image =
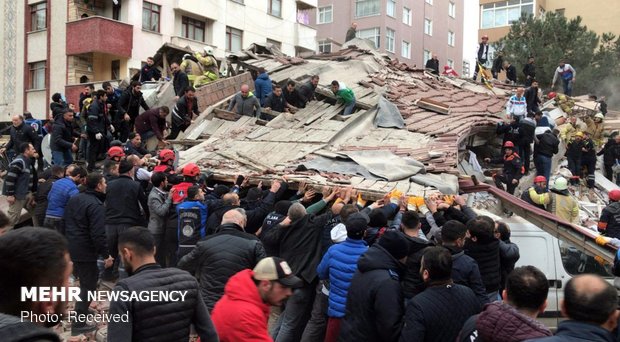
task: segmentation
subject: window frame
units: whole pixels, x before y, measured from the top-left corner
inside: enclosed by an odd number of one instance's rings
[[[386,51],[391,53],[395,53],[395,41],[396,31],[392,29],[388,28],[386,28]],[[390,41],[391,43],[391,50],[390,47]]]
[[[433,35],[433,23],[432,19],[426,18],[424,20],[424,34],[431,36]]]
[[[423,64],[426,64],[427,61],[432,58],[432,55],[430,50],[423,49]]]
[[[331,3],[330,5],[317,8],[317,24],[325,24],[332,23],[333,21],[333,6]],[[322,9],[326,10],[328,7],[329,9],[330,20],[328,21],[321,21],[321,11]],[[325,13],[329,12],[328,11],[324,11],[323,14],[323,19],[325,19]]]
[[[523,13],[528,13],[522,10],[528,6],[532,10],[528,14],[535,15],[534,0],[520,0],[519,4],[508,5],[508,1],[503,1],[500,3],[496,3],[484,4],[480,6],[480,21],[479,25],[481,29],[489,29],[509,26],[521,17]],[[497,12],[501,12],[504,18],[504,23],[497,25]],[[517,19],[511,18],[511,10],[514,11],[515,9],[519,9],[519,15]]]
[[[237,51],[232,51],[232,47],[233,37],[238,35],[240,40],[239,44],[240,48],[239,50],[241,50],[243,45],[243,30],[240,30],[230,26],[226,26],[226,51],[229,52],[235,52]],[[237,31],[239,34],[237,35]]]
[[[282,0],[269,0],[268,5],[268,9],[267,13],[270,15],[280,18],[282,18]],[[277,4],[275,3],[279,4],[279,10],[278,8],[279,13],[275,13],[274,10],[274,4]]]
[[[448,45],[452,47],[456,46],[455,45],[456,40],[456,36],[454,32],[449,30],[448,33]]]
[[[181,36],[184,38],[201,42],[205,42],[206,32],[206,22],[195,18],[186,16],[182,16]],[[196,39],[196,33],[197,25],[195,24],[201,24],[202,34],[202,39]],[[190,26],[193,33],[190,37],[190,33],[189,35]],[[200,27],[197,28],[200,29]]]
[[[449,11],[448,12],[450,13],[448,13],[451,18],[456,18],[456,3],[450,1],[448,6]]]
[[[318,47],[317,51],[320,53],[331,53],[332,51],[332,45],[330,41],[328,40],[322,40],[318,41]],[[327,45],[329,47],[328,50],[330,51],[325,51],[325,49],[324,49]]]
[[[386,14],[387,16],[392,18],[396,18],[396,0],[386,0]],[[391,9],[392,9],[392,13],[390,15],[390,4],[392,4]]]
[[[411,57],[411,43],[404,40],[401,43],[401,56],[404,58],[410,59]],[[407,46],[407,55],[404,54],[405,46]]]
[[[403,7],[403,14],[402,23],[409,26],[412,26],[412,11],[411,9],[407,7]],[[404,20],[407,19],[407,21]]]
[[[142,12],[142,29],[148,31],[160,33],[161,31],[161,5],[155,4],[147,1],[143,1]],[[149,18],[148,25],[149,26],[145,27],[144,17],[145,11],[149,11]],[[156,30],[152,29],[153,25],[153,17],[156,13],[157,19]]]
[[[381,1],[379,0],[355,0],[355,12],[354,14],[355,18],[359,18],[372,16],[376,16],[381,14]],[[372,3],[376,3],[376,12],[359,14],[358,5],[362,4],[363,3],[367,3],[372,6]]]
[[[425,0],[426,3],[430,5],[433,5],[433,0]]]
[[[38,3],[29,5],[30,9],[30,31],[38,31],[47,29],[47,1],[43,1]],[[39,12],[42,12],[43,20],[43,27],[39,27]],[[13,0],[8,0],[11,1]]]
[[[357,38],[368,39],[372,40],[375,44],[375,48],[378,49],[380,48],[381,36],[381,32],[380,27],[373,27],[369,28],[360,30],[357,30],[356,35]],[[366,37],[362,37],[362,32],[367,32],[371,30],[374,30],[374,36],[371,38]]]
[[[39,61],[37,62],[28,63],[29,69],[29,79],[28,90],[42,90],[46,89],[46,82],[45,75],[47,66],[45,61]],[[38,84],[37,80],[40,80],[40,77],[42,77],[42,87]],[[41,74],[37,76],[38,72]]]

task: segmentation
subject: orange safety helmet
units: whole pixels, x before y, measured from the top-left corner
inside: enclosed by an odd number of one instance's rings
[[[200,173],[200,168],[194,163],[190,163],[183,167],[182,172],[183,176],[191,177],[195,177],[199,175]]]
[[[547,181],[545,177],[540,175],[534,178],[534,183],[545,182]]]
[[[615,202],[620,201],[620,190],[618,189],[614,189],[609,192],[608,195],[610,201],[614,201]]]
[[[119,146],[111,146],[107,152],[108,157],[111,158],[125,157],[126,155],[123,148]]]
[[[174,160],[176,156],[175,155],[174,151],[169,149],[164,149],[160,151],[159,156],[160,161],[164,163],[170,161],[170,160]]]
[[[503,146],[505,148],[514,148],[515,146],[513,142],[511,141],[506,141]]]

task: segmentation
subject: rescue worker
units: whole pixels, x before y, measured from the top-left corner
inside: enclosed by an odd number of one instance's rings
[[[533,186],[524,191],[521,197],[522,200],[539,208],[545,210],[550,202],[550,195],[547,189],[547,179],[543,176],[536,176],[534,179]]]
[[[593,118],[589,117],[586,117],[585,120],[587,127],[586,131],[590,133],[591,137],[595,144],[597,149],[603,145],[604,141],[603,132],[604,134],[604,115],[601,113],[596,113]]]
[[[107,155],[107,159],[112,160],[113,160],[118,163],[119,162],[126,157],[123,147],[119,146],[113,146],[108,149],[108,150],[106,154]]]
[[[187,195],[184,201],[177,206],[176,209],[178,220],[178,245],[177,256],[179,260],[185,255],[188,254],[195,248],[198,241],[206,236],[206,222],[208,214],[208,210],[207,206],[204,202],[205,199],[203,190],[197,185],[193,185],[187,188]]]
[[[584,148],[584,144],[583,140],[584,134],[581,132],[576,132],[573,137],[568,143],[565,155],[568,161],[568,168],[571,172],[573,177],[571,179],[570,183],[574,185],[579,184],[579,179],[581,168],[581,161]]]
[[[170,149],[164,149],[159,152],[158,160],[159,158],[159,164],[153,168],[153,172],[161,172],[165,174],[169,184],[174,185],[181,183],[183,180],[182,176],[177,174],[174,168],[174,164],[176,159],[176,155],[174,151]]]
[[[555,181],[554,185],[551,189],[551,194],[550,203],[547,207],[549,211],[558,217],[568,222],[575,224],[579,224],[579,209],[578,202],[571,195],[568,190],[568,182],[566,178],[562,177],[558,177]]]
[[[586,125],[580,120],[578,120],[576,116],[570,116],[568,119],[569,122],[564,124],[559,127],[560,133],[560,138],[565,144],[571,141],[574,136],[577,132],[582,132],[587,129]]]
[[[620,189],[615,189],[608,192],[609,201],[609,205],[602,210],[600,218],[598,224],[598,231],[608,237],[613,238],[620,238],[620,220],[617,218],[620,218]]]
[[[596,157],[596,145],[591,136],[590,132],[586,131],[584,135],[581,162],[581,168],[585,167],[587,174],[586,182],[588,188],[592,189],[595,184],[595,174],[597,158]]]
[[[503,145],[504,149],[504,155],[501,157],[492,159],[490,158],[485,158],[484,161],[498,164],[503,162],[503,170],[501,175],[495,175],[494,178],[496,186],[501,189],[505,189],[503,184],[506,184],[506,191],[511,194],[513,194],[520,180],[524,173],[524,170],[519,155],[514,151],[515,147],[514,142],[508,141]]]
[[[179,67],[181,71],[182,71],[186,74],[189,81],[189,87],[193,87],[196,79],[203,74],[202,67],[196,58],[190,54],[185,54],[181,63]],[[177,94],[178,97],[183,96],[178,94]]]
[[[219,70],[217,61],[213,55],[213,49],[209,47],[205,47],[203,54],[196,52],[194,56],[202,67],[203,70],[202,75],[196,77],[194,84],[194,88],[199,87],[207,84],[218,79],[219,77]]]

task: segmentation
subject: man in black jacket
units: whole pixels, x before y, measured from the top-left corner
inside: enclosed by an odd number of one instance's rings
[[[471,237],[465,241],[464,248],[465,254],[471,257],[477,262],[489,301],[493,302],[499,299],[499,292],[501,276],[501,267],[499,242],[494,235],[494,227],[490,218],[484,216],[480,216],[467,223],[467,228]]]
[[[12,229],[20,220],[22,209],[26,209],[31,213],[33,209],[33,202],[34,198],[33,194],[37,192],[38,178],[33,163],[33,159],[36,155],[36,151],[31,143],[24,142],[20,146],[19,150],[20,154],[10,163],[6,177],[3,184],[2,194],[6,196],[6,199],[9,205],[7,212],[10,222],[8,230]],[[33,217],[33,224],[37,227],[36,217]]]
[[[533,85],[534,79],[535,81],[536,71],[536,67],[534,64],[534,57],[530,56],[527,63],[524,67],[523,69],[523,73],[526,79],[525,82],[525,86],[529,86]]]
[[[49,172],[49,177],[44,182],[39,184],[35,197],[35,201],[36,203],[34,211],[34,216],[36,216],[38,222],[43,223],[45,219],[47,207],[48,207],[48,195],[51,189],[54,182],[64,177],[65,171],[64,167],[58,166],[52,166],[47,170],[43,173]]]
[[[287,217],[277,226],[271,230],[264,240],[271,245],[275,244],[274,241],[279,241],[280,257],[288,261],[296,276],[304,280],[304,286],[298,289],[293,296],[289,299],[286,307],[282,313],[277,327],[273,333],[274,341],[299,341],[312,308],[316,287],[318,283],[317,267],[321,259],[322,237],[323,229],[332,215],[331,211],[318,216],[307,214],[305,207],[299,203],[295,203],[289,208]],[[330,194],[322,200],[329,202],[335,197],[336,193],[333,189]]]
[[[72,152],[77,152],[78,146],[74,143],[75,139],[79,137],[79,133],[73,131],[73,124],[74,114],[70,109],[65,109],[63,114],[57,116],[54,122],[50,143],[50,147],[52,151],[52,164],[65,167],[73,163],[73,157]]]
[[[559,141],[557,134],[557,130],[552,130],[547,127],[542,134],[536,135],[534,146],[534,164],[536,168],[536,174],[545,177],[546,180],[549,180],[552,164],[553,155],[558,154]],[[546,189],[548,190],[548,183],[547,181]]]
[[[504,55],[503,51],[499,51],[496,57],[493,61],[492,67],[491,68],[491,72],[492,74],[494,79],[498,79],[498,75],[501,71],[503,67],[504,61],[503,57]]]
[[[400,342],[411,341],[421,341],[450,342],[455,341],[463,325],[468,318],[480,312],[481,306],[472,290],[465,286],[453,283],[451,278],[452,268],[452,257],[449,251],[442,247],[432,247],[425,250],[422,259],[420,272],[427,287],[424,291],[408,302],[405,315],[405,321],[400,338]]]
[[[135,121],[139,114],[140,107],[147,111],[149,108],[144,99],[141,90],[141,84],[137,81],[132,81],[130,85],[122,94],[118,102],[118,106],[117,121],[121,122],[120,129],[120,135],[119,137],[122,142],[126,142],[128,134],[134,130]]]
[[[22,301],[21,291],[24,287],[43,286],[58,288],[69,286],[69,278],[73,269],[69,256],[66,239],[59,233],[53,230],[45,228],[34,228],[28,227],[8,232],[0,237],[0,275],[0,292],[2,296],[0,303],[0,334],[2,341],[11,342],[33,341],[44,342],[60,342],[59,336],[48,328],[55,326],[60,323],[60,318],[66,311],[67,302],[63,301],[38,301],[28,298]],[[35,317],[47,316],[51,319],[39,320]],[[24,317],[25,312],[28,316]]]
[[[473,75],[473,80],[475,81],[480,70],[480,65],[484,66],[488,60],[488,54],[489,50],[488,37],[486,34],[481,37],[481,41],[478,46],[477,52],[477,56],[474,74]]]
[[[142,68],[140,72],[139,82],[158,81],[161,77],[161,73],[158,68],[154,64],[154,62],[153,57],[148,56],[150,57],[147,57],[147,62]]]
[[[433,54],[431,59],[427,60],[425,65],[425,69],[435,75],[439,75],[439,62],[436,54]]]
[[[110,249],[110,253],[115,260],[114,267],[105,271],[104,278],[107,280],[111,280],[117,277],[118,259],[118,251],[115,247],[118,243],[118,236],[129,227],[136,226],[141,226],[146,227],[146,221],[144,217],[148,217],[148,206],[147,197],[139,182],[134,180],[134,166],[132,162],[127,160],[122,160],[119,165],[119,177],[109,183],[107,189],[105,223],[106,233],[108,245]],[[143,210],[145,216],[141,215]]]
[[[538,95],[538,82],[534,79],[531,80],[531,85],[525,90],[524,95],[527,105],[527,114],[533,114],[539,111],[539,105],[542,103]]]
[[[105,267],[111,267],[114,261],[110,254],[106,240],[105,229],[105,212],[104,203],[107,184],[104,177],[98,173],[92,173],[87,176],[86,183],[86,191],[71,198],[65,208],[64,218],[66,235],[69,245],[69,251],[74,268],[74,273],[80,280],[80,295],[81,301],[77,302],[75,307],[76,313],[86,315],[90,304],[88,297],[88,291],[96,291],[99,274],[97,260],[99,256],[105,259]],[[76,335],[80,333],[94,330],[97,326],[89,325],[84,322],[72,322],[72,334]]]
[[[200,115],[197,100],[195,96],[195,89],[191,87],[186,88],[182,97],[178,99],[172,112],[171,123],[172,123],[171,132],[168,138],[172,140],[177,138],[178,134],[182,131],[184,132],[191,124],[194,117]]]
[[[504,63],[504,68],[506,72],[506,81],[504,82],[514,84],[517,82],[517,74],[515,66],[510,63],[512,62],[507,61],[505,62]]]
[[[202,297],[210,312],[216,303],[224,293],[224,287],[230,277],[244,269],[253,269],[260,260],[266,256],[262,243],[255,235],[245,233],[244,229],[246,221],[245,210],[238,208],[230,210],[224,214],[221,225],[216,234],[209,236],[205,239],[200,241],[193,250],[179,261],[177,266],[181,269],[186,270],[193,274],[198,275]]]
[[[317,88],[319,80],[319,75],[313,75],[309,81],[299,87],[299,93],[300,101],[299,108],[305,108],[307,102],[311,101],[316,100],[315,93],[315,89]]]
[[[420,238],[421,230],[421,224],[416,212],[412,211],[406,211],[402,213],[402,219],[400,225],[400,229],[405,235],[409,244],[409,254],[407,258],[405,275],[402,283],[404,295],[406,299],[410,299],[424,290],[424,283],[419,272],[423,253],[429,247],[434,246],[425,239]]]
[[[519,134],[518,141],[516,144],[518,148],[518,153],[521,158],[521,161],[523,165],[525,174],[529,173],[530,166],[531,152],[531,145],[534,141],[535,136],[536,124],[533,114],[528,113],[527,116],[519,121]]]
[[[173,85],[175,96],[175,101],[179,99],[183,95],[185,91],[190,85],[189,80],[187,75],[184,71],[180,69],[178,62],[173,62],[170,66],[171,70],[173,74]]]
[[[88,141],[88,171],[91,172],[95,169],[95,165],[98,154],[102,153],[105,149],[105,144],[104,139],[106,139],[108,129],[113,130],[108,117],[107,98],[107,93],[103,90],[98,90],[95,94],[93,100],[88,109],[87,125]]]
[[[401,333],[404,310],[404,301],[400,282],[401,276],[404,271],[404,263],[409,253],[408,243],[402,233],[394,230],[387,230],[378,241],[361,256],[358,262],[358,269],[354,275],[347,296],[346,313],[341,325],[339,342],[364,342],[379,341],[388,342],[397,341]]]
[[[511,194],[513,194],[524,172],[520,158],[518,154],[514,152],[515,144],[508,140],[504,145],[504,156],[502,157],[494,159],[488,158],[483,159],[487,162],[498,163],[503,162],[503,166],[502,175],[494,175],[494,180],[497,187],[503,190],[504,188],[503,184],[506,184],[506,191]]]
[[[50,104],[50,109],[52,113],[52,115],[51,119],[54,120],[58,115],[62,115],[63,114],[65,109],[68,109],[68,104],[62,99],[62,95],[59,93],[54,93],[52,96],[52,101]]]
[[[26,124],[22,115],[14,115],[12,118],[12,125],[9,132],[10,139],[9,140],[5,147],[0,149],[0,153],[4,153],[6,151],[10,161],[20,153],[19,148],[22,143],[27,142],[32,144],[37,150],[40,143],[37,133],[33,130],[31,126]]]
[[[152,340],[183,341],[188,340],[190,335],[190,328],[192,324],[202,342],[215,342],[219,340],[206,306],[201,297],[196,279],[186,272],[175,268],[163,268],[155,262],[155,240],[146,228],[136,227],[130,227],[119,236],[118,246],[124,265],[130,277],[120,280],[113,291],[127,291],[135,293],[143,292],[158,292],[170,294],[172,300],[139,301],[135,300],[123,301],[111,301],[109,315],[124,315],[128,314],[131,318],[129,322],[120,322],[110,321],[108,328],[108,341],[141,341]]]
[[[464,253],[463,248],[466,238],[467,229],[464,223],[452,220],[447,222],[443,225],[441,230],[442,246],[450,251],[452,255],[452,271],[451,276],[454,283],[460,284],[469,287],[475,294],[482,306],[489,302],[483,282],[480,273],[478,265],[474,259]]]
[[[613,178],[614,174],[612,167],[620,160],[620,135],[616,131],[615,134],[612,134],[601,150],[596,155],[603,155],[603,160],[605,175],[607,179],[613,182]]]

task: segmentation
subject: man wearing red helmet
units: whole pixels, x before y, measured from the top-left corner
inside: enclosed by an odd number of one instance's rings
[[[609,205],[602,210],[600,218],[598,224],[598,229],[600,233],[612,238],[620,238],[620,189],[615,189],[608,192],[609,200]]]
[[[513,142],[508,141],[504,143],[504,156],[492,159],[490,158],[485,158],[484,161],[496,164],[503,163],[503,170],[501,175],[495,175],[494,178],[496,186],[501,189],[505,189],[503,184],[506,184],[506,191],[511,194],[513,194],[520,180],[524,173],[524,171],[520,157],[514,150],[515,146]]]
[[[126,155],[123,148],[119,146],[112,146],[107,152],[107,158],[114,161],[118,163],[126,157]]]
[[[521,199],[541,209],[546,210],[551,198],[547,186],[547,181],[545,177],[539,175],[534,178],[534,185],[522,193]]]

